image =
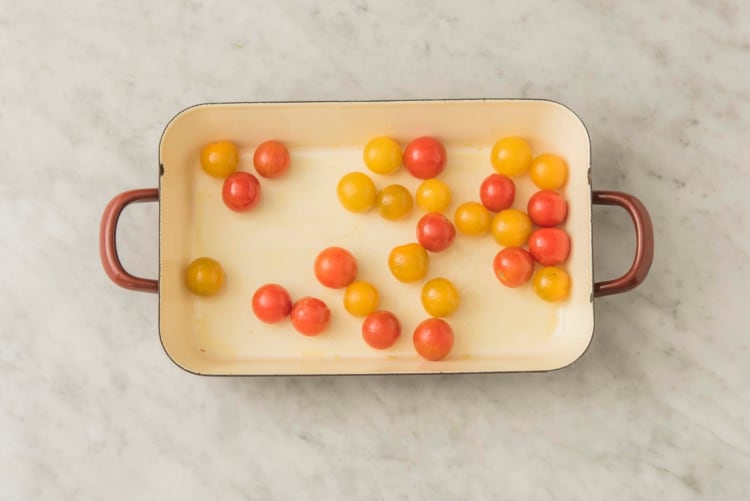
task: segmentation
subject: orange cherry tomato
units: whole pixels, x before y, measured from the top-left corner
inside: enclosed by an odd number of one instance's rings
[[[426,250],[433,252],[440,252],[448,248],[454,240],[456,233],[455,227],[446,217],[439,213],[434,212],[425,215],[420,219],[417,225],[416,235],[419,242]]]
[[[347,287],[355,280],[357,272],[357,261],[352,254],[345,249],[336,246],[327,248],[320,252],[315,261],[314,266],[314,271],[317,278],[324,286],[336,289]]]
[[[505,247],[495,256],[493,264],[495,274],[501,283],[506,286],[512,288],[519,287],[529,281],[533,275],[534,267],[534,262],[530,253],[524,249],[519,247]]]
[[[429,268],[429,256],[425,249],[418,243],[410,243],[393,248],[390,252],[388,262],[390,270],[395,278],[399,281],[405,283],[410,283],[420,280],[426,276]]]
[[[376,204],[377,191],[376,187],[372,180],[365,174],[361,172],[350,172],[342,177],[337,186],[337,195],[340,202],[345,209],[351,212],[360,213],[369,211]]]
[[[261,198],[261,188],[258,179],[250,173],[244,172],[234,172],[225,179],[222,189],[222,198],[226,206],[230,209],[237,212],[244,212],[250,210],[258,204]]]
[[[493,236],[498,243],[506,247],[517,247],[525,244],[532,230],[532,224],[527,214],[515,209],[506,209],[496,214],[492,220],[491,225],[491,231]]]
[[[517,176],[526,173],[529,169],[532,158],[531,148],[527,141],[518,137],[507,137],[501,139],[494,144],[491,153],[491,161],[495,170],[499,173],[509,176]]]
[[[259,145],[254,152],[253,163],[258,174],[265,178],[275,178],[284,174],[288,169],[290,161],[289,152],[284,144],[275,140],[269,140]]]
[[[379,213],[383,218],[393,221],[407,217],[413,208],[413,200],[411,194],[408,189],[401,185],[394,184],[385,187],[377,194],[376,201],[376,206]]]
[[[202,168],[205,172],[213,177],[220,178],[225,178],[230,174],[235,171],[239,163],[239,155],[237,147],[231,141],[219,141],[207,145],[203,148],[200,159]]]
[[[415,139],[409,143],[404,151],[403,158],[404,165],[411,174],[417,178],[422,179],[430,179],[439,175],[444,169],[446,162],[446,151],[442,143],[434,138],[425,136]]]
[[[225,279],[225,275],[222,267],[216,260],[206,257],[201,257],[194,260],[188,267],[185,273],[185,279],[188,289],[193,293],[200,296],[212,296],[218,293],[223,286]]]
[[[266,323],[277,323],[291,314],[292,304],[290,296],[286,289],[277,284],[266,284],[257,289],[252,298],[252,307],[255,314],[258,319]]]
[[[534,183],[541,189],[559,189],[566,183],[568,175],[568,166],[564,159],[557,155],[547,153],[537,156],[532,162],[530,169],[530,175]]]
[[[371,283],[364,281],[355,281],[347,287],[344,293],[343,302],[345,309],[351,314],[357,316],[364,317],[376,311],[380,303],[380,296],[378,290]]]
[[[421,302],[426,312],[433,317],[445,317],[450,315],[456,311],[460,305],[460,296],[452,282],[444,278],[435,278],[430,280],[423,286],[421,294]]]
[[[483,205],[490,211],[497,212],[511,207],[514,201],[515,195],[515,185],[512,179],[506,175],[498,174],[492,174],[484,179],[480,187],[480,199]]]
[[[454,340],[454,334],[450,325],[444,320],[437,318],[431,318],[421,322],[416,328],[413,335],[413,344],[418,354],[427,360],[432,361],[437,361],[443,359],[451,351]]]
[[[532,222],[538,226],[547,227],[555,226],[560,224],[566,219],[567,213],[567,203],[560,193],[550,190],[543,190],[534,194],[529,200],[527,206],[527,212]]]
[[[451,202],[451,195],[450,190],[446,184],[437,179],[429,179],[422,182],[418,188],[416,194],[416,199],[417,203],[421,209],[427,212],[442,212],[447,209]]]
[[[534,259],[544,266],[553,266],[564,262],[568,257],[570,250],[570,239],[566,232],[558,228],[542,228],[533,232],[529,238],[528,244],[529,250]]]
[[[571,285],[569,276],[565,271],[559,268],[553,266],[542,268],[535,273],[533,281],[534,285],[534,289],[538,296],[546,301],[553,302],[561,301],[569,297]]]
[[[330,322],[330,310],[324,302],[314,297],[304,297],[294,303],[291,312],[291,322],[295,329],[300,333],[307,336],[313,336],[318,335],[324,331],[328,326]]]
[[[398,318],[392,313],[388,311],[377,311],[367,316],[363,322],[362,327],[362,332],[363,338],[367,344],[373,348],[380,350],[390,348],[399,339],[401,332],[401,327]]]
[[[486,234],[490,227],[491,220],[491,216],[489,212],[482,204],[475,202],[467,202],[460,205],[456,210],[454,216],[455,225],[458,230],[464,234],[471,236],[481,236]]]
[[[402,154],[400,145],[393,139],[386,137],[376,137],[369,141],[365,146],[363,152],[363,160],[368,169],[375,173],[383,175],[393,174],[399,169],[402,164]]]

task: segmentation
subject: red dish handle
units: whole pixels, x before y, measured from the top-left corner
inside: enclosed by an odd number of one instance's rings
[[[598,297],[625,292],[636,287],[645,280],[653,261],[654,251],[654,239],[652,221],[646,208],[640,200],[633,196],[625,193],[612,191],[593,191],[592,196],[592,203],[596,205],[612,205],[621,207],[627,211],[634,223],[636,235],[636,249],[633,263],[628,271],[621,277],[611,280],[594,283],[594,297]]]
[[[100,254],[103,267],[110,279],[116,284],[124,288],[139,291],[157,293],[159,288],[157,280],[136,277],[125,271],[118,256],[116,245],[116,231],[119,218],[124,208],[132,203],[159,201],[159,191],[157,187],[151,189],[140,189],[124,192],[114,197],[105,208],[100,225]]]

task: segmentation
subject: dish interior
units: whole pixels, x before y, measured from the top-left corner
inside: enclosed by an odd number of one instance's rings
[[[590,166],[589,137],[582,123],[570,110],[554,102],[529,100],[478,100],[470,101],[233,104],[201,105],[185,110],[169,123],[162,138],[159,157],[164,170],[160,182],[160,336],[166,352],[181,367],[200,374],[326,374],[520,371],[557,369],[573,362],[586,350],[593,333]],[[402,168],[392,177],[369,173],[362,162],[362,148],[371,137],[389,135],[403,145],[424,134],[439,138],[446,146],[449,162],[440,178],[452,188],[453,201],[446,214],[450,220],[456,207],[464,201],[479,201],[478,186],[493,171],[488,157],[492,144],[502,136],[522,136],[530,142],[534,155],[549,152],[563,156],[569,164],[569,179],[563,191],[570,207],[564,227],[572,239],[571,255],[564,265],[572,280],[571,297],[562,303],[546,303],[536,296],[530,283],[518,289],[505,288],[495,277],[491,263],[500,246],[489,236],[474,238],[458,234],[452,248],[431,257],[427,279],[414,284],[401,284],[388,272],[387,257],[392,247],[416,241],[415,226],[423,213],[416,204],[410,218],[396,222],[383,220],[375,210],[365,214],[351,214],[341,207],[336,196],[337,181],[348,171],[368,172],[379,189],[393,183],[403,184],[414,194],[420,182]],[[329,290],[316,281],[312,266],[318,251],[334,244],[348,249],[359,259],[359,279],[371,281],[381,292],[381,308],[393,311],[402,323],[402,336],[391,349],[380,351],[369,348],[361,338],[361,319],[350,316],[342,307],[343,290]],[[222,180],[211,178],[200,169],[199,153],[205,144],[222,139],[234,141],[240,149],[240,170],[254,172],[252,158],[255,146],[268,139],[278,139],[289,147],[292,162],[286,176],[271,180],[261,178],[262,202],[249,213],[234,213],[225,207],[221,198]],[[447,319],[455,331],[455,345],[447,359],[430,363],[418,357],[411,343],[414,327],[427,317],[419,300],[422,283],[437,276],[452,280],[461,294],[461,308]],[[296,334],[289,321],[267,326],[254,317],[250,304],[252,293],[261,285],[270,281],[284,285],[294,298],[312,295],[326,301],[333,315],[329,329],[317,338]],[[200,256],[212,257],[223,265],[227,278],[221,294],[207,299],[189,294],[182,279],[188,263]],[[526,211],[527,200],[536,190],[528,175],[516,179],[516,208]]]

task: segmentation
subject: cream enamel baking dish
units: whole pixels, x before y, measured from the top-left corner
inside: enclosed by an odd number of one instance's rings
[[[127,288],[159,293],[159,331],[164,350],[177,365],[195,374],[216,375],[348,374],[544,371],[565,367],[579,358],[589,346],[594,330],[593,297],[628,290],[644,280],[653,258],[653,232],[646,208],[633,196],[615,192],[591,192],[589,137],[581,120],[565,106],[545,100],[443,100],[431,101],[206,104],[183,110],[167,125],[160,142],[159,189],[134,190],[117,195],[105,210],[100,233],[102,262],[112,281]],[[393,223],[372,214],[351,214],[340,208],[335,193],[336,182],[346,171],[363,170],[361,146],[377,135],[387,135],[403,143],[422,135],[438,136],[446,145],[449,160],[441,178],[452,187],[454,202],[447,212],[450,216],[458,203],[477,199],[479,182],[490,173],[489,150],[496,139],[511,135],[527,138],[535,154],[554,151],[569,163],[569,179],[564,191],[570,211],[564,227],[573,240],[571,254],[565,265],[573,283],[570,299],[554,305],[538,299],[530,288],[505,289],[492,274],[492,259],[499,248],[492,238],[474,239],[459,236],[452,248],[431,260],[430,277],[450,277],[462,293],[462,307],[449,320],[455,332],[455,344],[448,358],[438,362],[423,361],[412,348],[411,331],[426,316],[419,302],[419,284],[399,284],[387,270],[387,252],[394,246],[414,241],[414,227],[420,214],[416,209],[408,220]],[[375,282],[381,292],[383,309],[393,310],[402,321],[403,335],[393,348],[384,351],[372,350],[361,340],[360,320],[349,316],[341,306],[342,291],[326,289],[315,281],[311,266],[318,251],[332,244],[348,248],[360,261],[360,278]],[[255,145],[273,137],[288,145],[293,160],[288,174],[279,180],[262,180],[263,202],[250,213],[240,214],[226,210],[220,198],[221,182],[202,173],[198,157],[203,144],[227,138],[240,146],[240,170],[252,170],[252,155]],[[120,266],[115,243],[116,223],[124,206],[137,201],[160,202],[160,257],[158,281],[133,277]],[[593,283],[591,203],[623,206],[634,220],[637,240],[635,261],[627,274],[613,281]],[[284,284],[294,296],[317,295],[332,308],[332,325],[323,335],[311,338],[297,334],[289,324],[265,325],[253,317],[249,301],[254,290],[266,281]],[[223,264],[228,278],[223,293],[211,298],[195,298],[184,287],[183,276],[187,263],[199,256],[211,256]],[[379,187],[398,181],[414,191],[419,183],[402,170],[394,176],[373,178]],[[535,190],[528,176],[517,181],[516,208],[525,209],[525,202]]]

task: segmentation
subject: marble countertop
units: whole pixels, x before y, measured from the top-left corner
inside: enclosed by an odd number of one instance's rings
[[[747,196],[750,112],[750,5],[739,0],[681,2],[543,1],[460,2],[330,1],[311,8],[306,1],[138,2],[7,2],[0,11],[0,264],[1,368],[0,399],[0,499],[548,499],[743,499],[750,489],[750,320],[750,200]],[[632,293],[596,300],[596,335],[588,354],[572,367],[554,373],[407,377],[201,378],[180,371],[165,356],[157,338],[157,297],[119,290],[103,275],[97,254],[98,224],[103,205],[117,192],[156,184],[157,145],[164,125],[180,110],[195,103],[223,101],[433,98],[528,97],[560,100],[580,114],[592,135],[594,187],[636,193],[653,212],[657,256],[647,282]],[[632,253],[633,237],[628,217],[618,209],[595,209],[595,275],[602,280],[625,270]],[[143,204],[125,212],[120,233],[122,259],[134,273],[155,277],[157,266],[157,209]]]

